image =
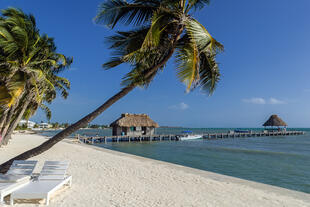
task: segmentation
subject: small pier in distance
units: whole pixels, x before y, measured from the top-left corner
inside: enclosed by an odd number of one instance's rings
[[[286,136],[299,135],[303,135],[306,133],[302,131],[263,131],[261,132],[242,132],[238,133],[234,132],[228,133],[216,133],[204,134],[203,137],[205,139],[210,139],[227,138],[233,138],[252,137],[257,137],[276,136]]]
[[[89,137],[78,135],[77,134],[76,139],[80,142],[88,144],[102,143],[113,142],[139,142],[166,141],[179,141],[181,136],[185,136],[181,134],[175,135],[169,134],[171,135],[153,135],[131,136],[95,136]],[[260,132],[241,132],[213,133],[205,133],[201,134],[203,139],[207,139],[209,140],[213,139],[236,138],[258,137],[275,136],[285,136],[302,135],[306,133],[303,131],[262,131]]]

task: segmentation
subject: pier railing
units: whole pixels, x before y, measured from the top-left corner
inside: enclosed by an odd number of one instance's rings
[[[149,141],[147,142],[158,141],[179,141],[181,137],[185,136],[181,134],[177,135],[170,134],[168,135],[152,135],[130,136],[93,136],[89,137],[80,135],[77,135],[76,138],[79,142],[90,144],[100,143],[115,142],[142,142]],[[213,139],[236,138],[255,137],[278,136],[283,136],[302,135],[306,133],[302,131],[279,131],[273,132],[267,131],[263,131],[261,132],[242,132],[214,133],[203,133],[201,134],[203,139]]]

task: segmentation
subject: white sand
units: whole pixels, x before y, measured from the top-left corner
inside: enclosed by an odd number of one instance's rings
[[[146,207],[157,206],[230,206],[260,206],[264,207],[275,206],[285,206],[289,207],[306,206],[310,206],[310,194],[303,193],[243,180],[231,177],[185,167],[108,150],[80,144],[73,144],[68,141],[63,141],[55,146],[51,149],[43,154],[33,158],[39,160],[40,164],[35,171],[39,172],[43,162],[46,160],[71,160],[69,172],[73,177],[73,184],[72,188],[63,190],[51,199],[50,206],[60,207],[73,206],[83,206],[87,207],[98,206],[119,206],[124,207],[128,206],[137,207],[144,206]],[[5,148],[0,148],[0,164],[12,157],[43,142],[46,139],[37,135],[14,135],[12,142]],[[36,206],[39,204],[27,204],[21,203],[16,206]]]

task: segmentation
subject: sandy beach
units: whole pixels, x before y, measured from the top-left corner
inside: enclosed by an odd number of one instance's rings
[[[144,158],[104,149],[71,142],[72,141],[66,140],[59,143],[51,149],[43,154],[32,158],[40,162],[35,171],[39,172],[44,161],[47,160],[70,160],[69,172],[73,177],[73,183],[72,188],[63,190],[51,198],[50,206],[64,206],[133,206],[138,207],[143,206],[147,207],[154,206],[239,206],[295,206],[310,206],[310,195],[308,194],[244,180],[222,175],[181,166],[164,162]],[[4,148],[0,148],[0,162],[2,163],[12,157],[45,141],[45,137],[37,135],[16,134],[9,145]],[[32,204],[18,203],[17,206],[37,206],[39,202]]]

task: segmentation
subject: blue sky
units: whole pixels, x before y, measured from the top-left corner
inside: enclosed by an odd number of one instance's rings
[[[225,52],[218,57],[222,76],[218,87],[213,96],[209,97],[203,94],[199,90],[186,94],[184,85],[177,80],[174,61],[170,60],[163,72],[158,75],[148,89],[136,89],[97,118],[93,123],[107,124],[111,122],[124,112],[137,113],[147,113],[161,125],[197,127],[259,127],[271,114],[276,113],[292,127],[310,127],[310,121],[310,39],[310,27],[309,23],[310,15],[310,0],[291,1],[287,0],[263,0],[259,1],[239,0],[230,1],[226,0],[212,0],[211,5],[196,13],[195,17],[206,27],[213,36],[225,46]],[[34,14],[40,31],[54,37],[59,51],[65,55],[74,57],[74,63],[69,71],[62,74],[73,83],[68,100],[56,99],[50,107],[53,113],[52,122],[73,122],[90,112],[120,90],[121,77],[128,71],[129,67],[125,65],[106,72],[100,67],[110,56],[110,52],[104,42],[104,37],[114,33],[103,26],[95,25],[92,20],[96,14],[98,5],[104,0],[66,0],[43,1],[39,0],[0,0],[0,7],[4,9],[10,6],[21,8],[26,12]],[[45,120],[45,116],[40,111],[31,119],[37,121]]]

